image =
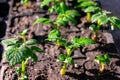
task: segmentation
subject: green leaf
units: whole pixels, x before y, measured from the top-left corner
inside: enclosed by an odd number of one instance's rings
[[[93,24],[93,22],[97,22],[97,21],[100,17],[100,13],[97,13],[91,16],[93,17],[91,18],[92,22]]]
[[[100,8],[95,6],[91,6],[84,9],[86,10],[83,11],[88,12],[95,12]]]
[[[61,2],[60,5],[60,13],[65,13],[65,12],[67,9],[67,7],[65,3],[63,2]]]
[[[31,49],[32,51],[41,52],[45,52],[43,50],[36,46],[32,46]]]
[[[41,8],[43,8],[43,7],[51,2],[55,1],[53,0],[43,0],[41,4],[40,5]]]
[[[63,62],[68,63],[74,65],[74,60],[70,57],[66,57],[65,61]]]
[[[93,25],[90,25],[89,29],[94,31],[95,33],[98,29],[97,26],[95,24],[91,24]]]
[[[54,11],[55,7],[53,6],[51,7],[49,7],[48,12],[52,13]]]
[[[40,43],[37,41],[38,40],[32,39],[27,41],[26,40],[25,45],[32,45]]]
[[[15,47],[8,47],[8,48],[5,52],[5,56],[6,58],[9,62],[11,66],[13,66],[22,62],[22,60],[24,60],[29,56],[26,56],[26,53],[25,53],[27,49],[24,47],[24,49],[20,47],[21,48]]]
[[[21,44],[19,40],[15,38],[11,38],[11,39],[2,40],[2,44],[5,44],[9,46],[10,45],[12,45],[20,43]]]
[[[57,61],[59,61],[64,62],[66,58],[66,55],[64,54],[60,54],[58,57]]]
[[[67,22],[61,19],[58,19],[54,24],[66,26]]]
[[[79,12],[78,12],[75,10],[67,10],[65,14],[71,16],[80,16]]]
[[[107,54],[103,54],[105,55],[97,55],[94,60],[96,62],[102,64],[109,63],[110,61],[109,55]]]
[[[96,42],[89,38],[74,38],[71,40],[75,43],[78,43],[79,45],[84,47],[85,46],[91,44],[95,44]]]
[[[38,61],[38,58],[36,54],[30,49],[29,49],[28,53],[31,58],[36,62]]]
[[[66,42],[68,42],[64,39],[58,39],[57,41],[57,45],[62,46],[66,45]]]
[[[48,24],[52,22],[50,19],[46,18],[40,18],[36,20],[33,24],[33,26],[37,24],[42,22],[44,24]]]
[[[120,30],[120,19],[116,17],[112,16],[114,17],[110,17],[109,20],[113,25],[116,25]]]
[[[48,33],[48,38],[46,40],[52,41],[56,41],[59,37],[60,39],[61,34],[59,30],[53,29],[55,30],[50,31],[49,35]]]
[[[67,20],[71,22],[72,23],[76,24],[77,23],[76,19],[71,16],[66,16]]]
[[[21,36],[25,36],[28,31],[28,29],[24,29],[21,34]]]
[[[98,18],[100,19],[100,24],[103,25],[108,23],[108,17],[106,15],[102,15]]]
[[[85,8],[91,6],[97,6],[97,3],[92,1],[85,1],[83,2],[79,5],[83,8]]]

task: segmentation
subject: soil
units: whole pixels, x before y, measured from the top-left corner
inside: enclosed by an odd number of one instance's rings
[[[31,59],[28,63],[26,73],[29,79],[30,80],[120,80],[120,57],[117,53],[117,51],[115,47],[114,42],[112,42],[112,38],[105,35],[106,34],[108,33],[110,35],[106,30],[102,31],[100,31],[98,37],[97,44],[93,44],[88,46],[85,46],[82,50],[79,48],[75,50],[72,56],[72,57],[75,61],[75,65],[74,66],[68,65],[68,67],[66,75],[62,76],[60,74],[60,70],[62,65],[60,62],[56,62],[56,60],[59,54],[63,53],[63,54],[67,52],[64,49],[64,48],[56,46],[57,45],[53,42],[49,42],[44,40],[48,37],[47,36],[51,29],[52,31],[52,26],[50,25],[43,25],[42,23],[38,24],[33,27],[32,25],[35,20],[41,17],[49,17],[53,20],[56,19],[56,14],[50,14],[45,11],[44,11],[39,8],[40,2],[32,2],[32,6],[28,6],[28,7],[22,5],[18,2],[16,2],[13,5],[9,15],[10,19],[8,21],[8,26],[5,37],[6,39],[10,38],[15,37],[26,28],[29,30],[27,34],[27,39],[29,39],[33,38],[38,40],[40,44],[38,45],[41,49],[45,50],[45,53],[36,53],[38,56],[38,62],[34,63]],[[78,24],[76,25],[70,24],[69,22],[67,27],[61,27],[60,32],[61,30],[62,36],[62,37],[68,40],[69,41],[71,41],[72,38],[77,37],[84,37],[91,38],[91,37],[93,34],[93,32],[88,28],[90,24],[86,22],[86,16],[84,16],[79,18],[78,19]],[[2,79],[0,80],[17,80],[19,76],[19,75],[15,73],[15,69],[19,66],[21,66],[22,65],[18,65],[14,67],[9,66],[8,62],[3,59],[2,60],[2,66],[1,71]],[[103,55],[103,54],[107,53],[111,56],[110,63],[105,66],[105,70],[104,73],[100,73],[99,70],[100,66],[95,62],[94,61],[95,56],[99,54]]]

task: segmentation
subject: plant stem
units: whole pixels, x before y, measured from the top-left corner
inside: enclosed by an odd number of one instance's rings
[[[97,31],[96,31],[93,33],[92,40],[97,41]]]
[[[67,63],[64,63],[61,70],[60,69],[60,73],[62,76],[66,74],[66,67]]]
[[[91,20],[91,13],[89,12],[87,12],[87,21],[90,22]]]
[[[22,64],[22,70],[21,75],[22,77],[25,76],[25,70],[26,64],[25,66],[25,61],[23,59]]]
[[[103,73],[105,68],[105,65],[103,64],[101,64],[100,72]]]

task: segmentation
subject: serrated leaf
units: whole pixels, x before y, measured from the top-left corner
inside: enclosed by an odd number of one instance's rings
[[[10,45],[12,45],[20,43],[20,41],[16,38],[12,38],[10,39],[2,40],[2,44],[5,44],[9,46]]]
[[[5,51],[5,56],[6,58],[9,62],[11,66],[13,66],[22,62],[22,60],[23,60],[28,56],[24,56],[24,52],[22,52],[26,50],[26,48],[23,50],[22,51],[18,49],[20,48],[16,47],[12,47],[8,49]]]
[[[36,46],[32,46],[31,49],[32,51],[41,52],[45,52],[43,50]]]
[[[70,57],[66,57],[65,61],[63,62],[68,63],[74,65],[74,60]]]
[[[23,44],[28,45],[32,45],[40,43],[37,41],[38,40],[32,39],[27,41]]]

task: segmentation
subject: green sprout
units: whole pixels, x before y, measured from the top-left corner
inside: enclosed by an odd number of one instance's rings
[[[65,44],[62,46],[64,46],[66,50],[66,54],[60,54],[58,57],[57,61],[61,61],[63,65],[60,71],[61,76],[62,75],[65,75],[66,73],[67,68],[67,64],[71,64],[74,65],[74,61],[71,57],[72,54],[74,50],[82,46],[83,47],[90,44],[95,44],[95,41],[92,40],[88,38],[74,38],[73,37],[72,42],[68,42],[68,41],[64,39],[64,42],[61,43]]]
[[[92,19],[92,23],[95,23],[96,21],[97,25],[93,24],[90,26],[90,29],[94,31],[93,40],[97,40],[96,39],[98,32],[101,28],[101,26],[102,26],[106,24],[110,23],[112,31],[113,30],[115,25],[116,26],[120,29],[120,19],[115,16],[109,16],[107,15],[112,13],[104,10],[102,10],[102,11],[97,13],[93,15],[91,21]]]
[[[46,6],[46,5],[50,5],[50,6],[48,10],[49,12],[52,12],[55,11],[55,12],[60,13],[62,12],[62,9],[66,9],[67,11],[68,8],[67,5],[66,5],[64,0],[43,0],[40,6],[42,9],[44,6]],[[50,4],[51,4],[51,5]],[[64,7],[64,8],[63,8]]]
[[[74,62],[74,61],[71,57],[71,56],[75,49],[79,48],[80,47],[85,47],[87,45],[91,44],[95,44],[96,42],[88,38],[74,38],[70,41],[72,42],[69,42],[65,39],[62,38],[61,35],[60,31],[55,29],[53,30],[49,33],[47,40],[46,38],[46,40],[54,42],[56,42],[57,46],[61,46],[65,47],[66,51],[66,54],[60,54],[57,60],[57,61],[61,61],[63,64],[62,69],[61,67],[60,73],[61,75],[65,75],[67,68],[67,64],[72,64],[73,66]]]
[[[33,26],[39,23],[48,24],[50,24],[54,27],[52,28],[56,28],[59,29],[61,25],[62,26],[66,26],[68,22],[70,22],[74,24],[78,23],[77,22],[75,18],[76,16],[80,16],[80,14],[75,10],[66,10],[64,6],[61,6],[61,9],[58,10],[61,10],[58,15],[56,20],[54,21],[51,20],[47,18],[38,18],[33,24]]]
[[[63,64],[62,69],[61,67],[60,73],[61,75],[65,75],[66,73],[67,68],[67,64],[75,65],[74,64],[74,60],[69,56],[64,55],[66,54],[60,54],[58,57],[57,61],[61,61]]]
[[[87,21],[90,22],[91,22],[91,17],[92,13],[96,13],[101,10],[98,6],[99,5],[95,2],[90,0],[78,0],[79,5],[76,6],[76,8],[81,8],[86,14],[87,12]]]
[[[7,50],[5,50],[5,54],[4,55],[5,57],[8,61],[11,66],[14,66],[21,63],[22,68],[21,66],[21,68],[17,68],[16,70],[19,74],[19,72],[21,73],[21,77],[18,79],[23,80],[28,80],[26,73],[25,74],[26,66],[27,64],[29,59],[33,59],[36,63],[38,60],[38,58],[36,54],[34,53],[37,52],[43,52],[43,50],[42,50],[38,47],[33,44],[38,44],[38,41],[34,39],[28,40],[26,40],[26,36],[25,36],[28,30],[26,29],[21,33],[20,34],[21,39],[22,37],[22,41],[16,38],[14,38],[3,40],[2,41],[3,44],[7,45]]]
[[[108,54],[103,54],[105,55],[97,55],[94,60],[96,62],[99,64],[100,64],[101,68],[98,70],[102,73],[103,73],[105,69],[105,65],[106,63],[110,63],[110,58]]]

